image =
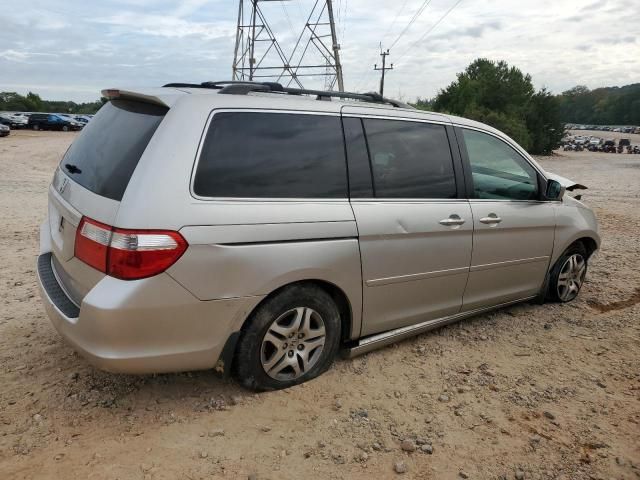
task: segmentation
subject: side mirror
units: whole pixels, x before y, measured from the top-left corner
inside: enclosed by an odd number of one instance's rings
[[[565,192],[565,188],[557,181],[551,179],[547,181],[545,196],[548,200],[561,200]]]

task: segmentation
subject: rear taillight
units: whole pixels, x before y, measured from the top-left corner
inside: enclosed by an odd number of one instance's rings
[[[75,256],[89,265],[96,269],[106,273],[108,250],[112,231],[112,227],[83,216],[76,232],[75,247]]]
[[[186,240],[177,232],[160,230],[135,230],[114,228],[83,216],[77,231],[75,243],[75,256],[89,265],[113,277],[125,280],[139,279],[154,276],[164,271],[176,262],[188,247]]]

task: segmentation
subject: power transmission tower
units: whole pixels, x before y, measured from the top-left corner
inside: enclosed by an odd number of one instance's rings
[[[388,49],[385,51],[381,51],[380,55],[382,58],[382,67],[380,68],[377,67],[377,64],[374,65],[374,71],[381,71],[380,90],[380,95],[384,97],[384,88],[385,72],[394,68],[392,63],[390,67],[386,67],[386,57],[390,54]]]
[[[233,80],[246,81],[254,81],[260,79],[269,79],[277,82],[286,81],[287,87],[294,83],[300,88],[304,88],[303,82],[304,78],[323,79],[325,87],[332,91],[337,83],[338,91],[345,91],[339,53],[340,46],[337,40],[332,0],[314,0],[313,6],[303,27],[292,48],[286,53],[269,24],[265,11],[260,4],[289,1],[290,0],[239,0],[237,29],[232,70]]]

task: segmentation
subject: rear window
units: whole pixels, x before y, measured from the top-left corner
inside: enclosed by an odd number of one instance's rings
[[[61,163],[61,169],[80,185],[101,196],[120,201],[139,160],[168,109],[159,105],[123,100],[113,100],[102,107],[68,150]]]
[[[204,197],[304,198],[347,198],[347,175],[342,130],[339,117],[322,115],[242,112],[222,112],[214,115],[204,143],[196,171],[193,188],[195,194]]]

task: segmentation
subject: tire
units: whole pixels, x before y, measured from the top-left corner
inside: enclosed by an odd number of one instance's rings
[[[341,323],[339,310],[330,295],[321,288],[311,285],[292,285],[263,302],[250,316],[239,337],[233,368],[236,379],[247,388],[258,391],[276,390],[290,387],[307,381],[316,377],[329,369],[339,349],[341,330]]]
[[[587,251],[583,244],[578,242],[569,247],[556,262],[550,273],[547,295],[547,301],[566,303],[575,299],[579,293],[584,282],[588,267],[588,256]]]
[[[64,132],[68,132],[69,131],[69,127],[66,125],[65,124],[62,128],[62,129]]]
[[[38,124],[34,124],[32,128],[36,131],[40,129],[39,125]]]

